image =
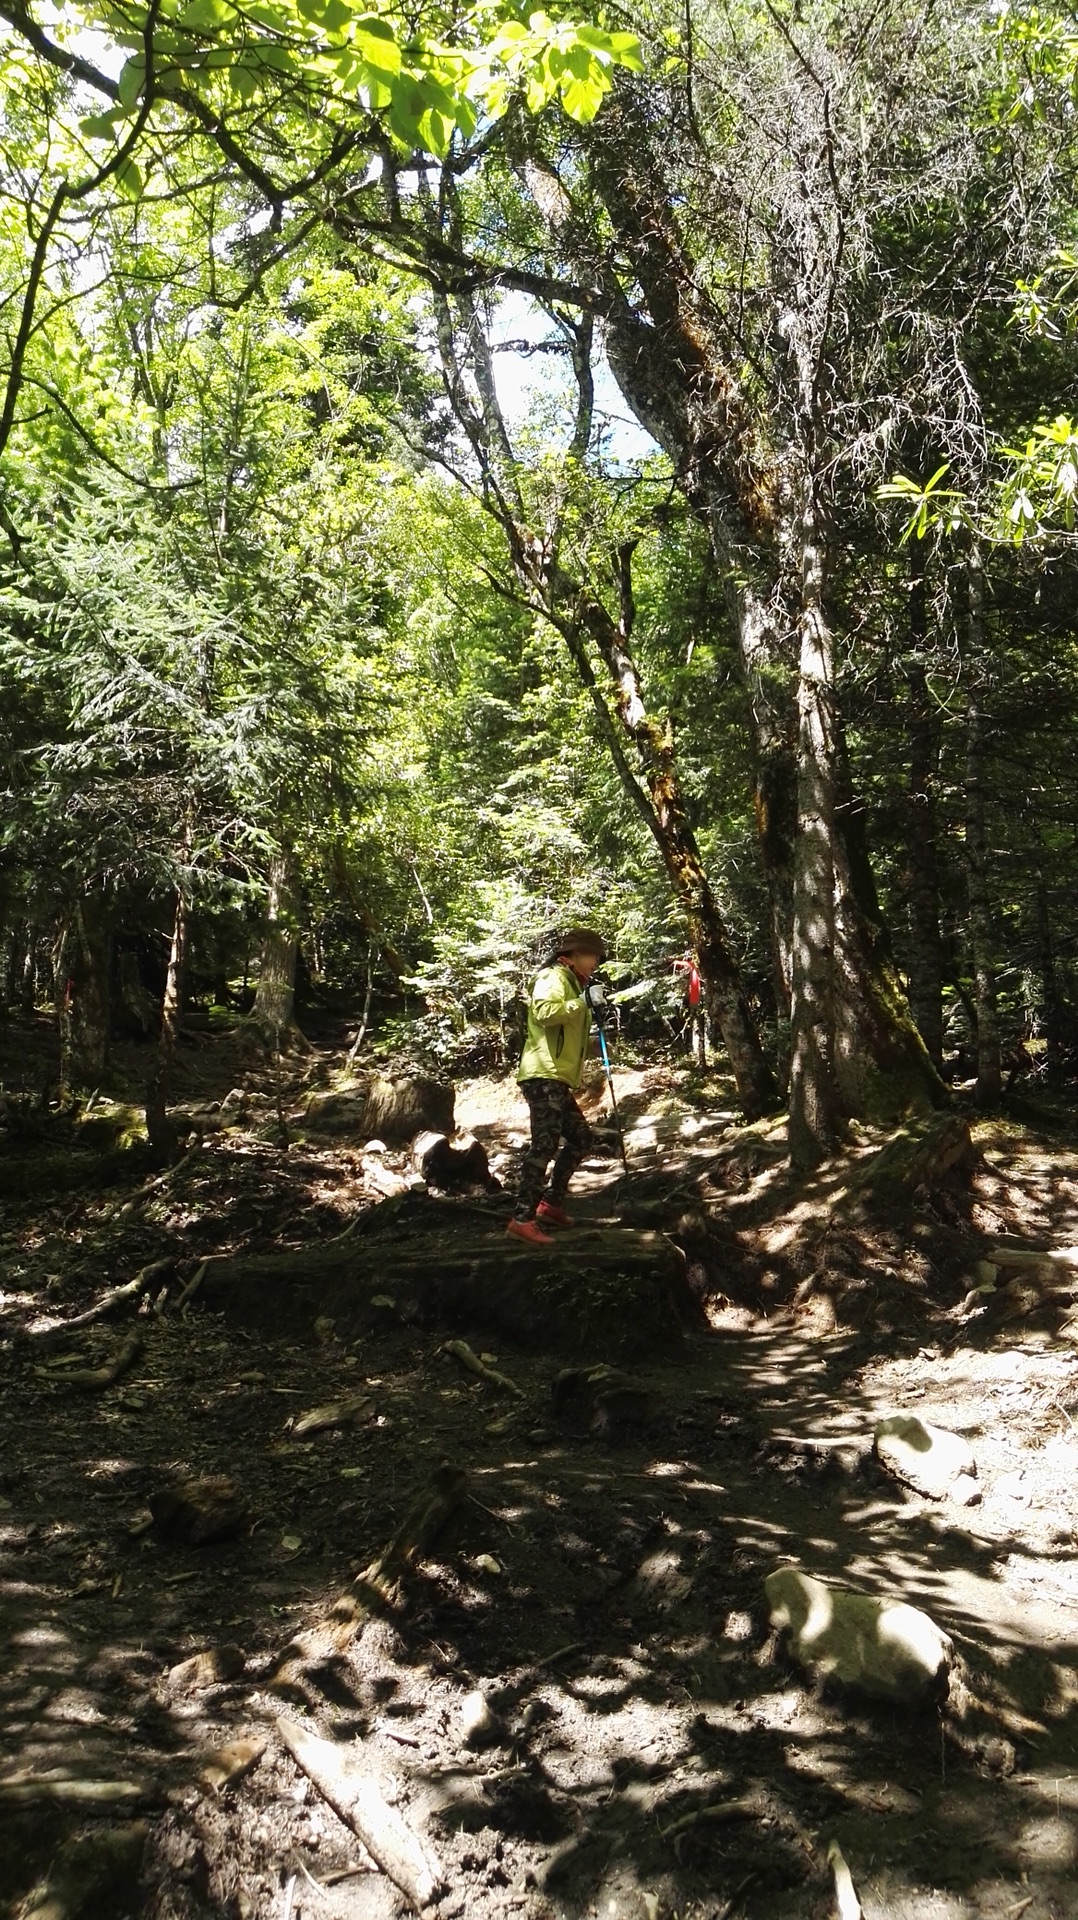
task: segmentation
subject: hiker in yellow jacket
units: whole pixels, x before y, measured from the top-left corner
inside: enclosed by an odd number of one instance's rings
[[[603,1004],[602,986],[588,984],[605,954],[605,943],[592,929],[575,927],[560,935],[548,963],[535,979],[529,1002],[527,1036],[517,1077],[530,1111],[531,1141],[522,1163],[516,1208],[506,1232],[535,1246],[551,1244],[548,1229],[572,1224],[563,1205],[569,1182],[590,1148],[593,1134],[573,1094],[580,1083],[591,1027],[591,1007]],[[554,1161],[548,1184],[547,1172]]]

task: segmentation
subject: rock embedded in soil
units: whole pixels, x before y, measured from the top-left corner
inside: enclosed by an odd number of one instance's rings
[[[247,1525],[249,1516],[246,1502],[230,1480],[222,1476],[209,1476],[162,1489],[150,1495],[148,1503],[156,1530],[165,1538],[191,1545],[205,1545],[235,1536]]]
[[[198,1691],[234,1680],[244,1670],[246,1658],[242,1649],[234,1645],[228,1644],[204,1650],[170,1668],[166,1676],[168,1687],[175,1692]]]
[[[442,1133],[424,1129],[412,1142],[411,1153],[413,1166],[427,1185],[448,1189],[473,1185],[497,1189],[501,1184],[492,1176],[485,1148],[470,1134],[460,1135],[451,1140]]]
[[[887,1472],[919,1493],[934,1499],[950,1498],[964,1506],[980,1501],[982,1495],[977,1478],[977,1462],[969,1445],[962,1437],[925,1422],[910,1414],[895,1414],[880,1421],[875,1428],[874,1449],[877,1457]]]
[[[953,1654],[952,1642],[926,1613],[910,1605],[830,1586],[795,1567],[782,1567],[766,1577],[764,1584],[774,1629],[788,1632],[790,1649],[802,1664],[822,1678],[832,1677],[863,1692],[901,1704],[945,1696]]]
[[[477,1749],[497,1744],[504,1738],[504,1729],[481,1689],[476,1689],[464,1696],[460,1710],[460,1725],[462,1741],[465,1746]]]

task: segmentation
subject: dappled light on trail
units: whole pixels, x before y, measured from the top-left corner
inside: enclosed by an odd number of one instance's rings
[[[657,1208],[671,1208],[704,1305],[675,1348],[598,1366],[617,1320],[596,1318],[596,1349],[573,1355],[484,1330],[448,1342],[402,1264],[403,1233],[372,1236],[333,1291],[290,1297],[277,1282],[136,1314],[146,1350],[108,1390],[75,1395],[63,1376],[123,1340],[123,1326],[93,1323],[62,1338],[71,1229],[55,1217],[46,1258],[9,1241],[4,1277],[0,1600],[8,1662],[1,1680],[0,1877],[13,1914],[65,1847],[155,1920],[285,1913],[335,1920],[391,1920],[403,1898],[319,1785],[293,1759],[281,1726],[313,1732],[429,1850],[444,1884],[432,1912],[526,1919],[823,1920],[832,1903],[831,1843],[849,1864],[866,1920],[960,1920],[1072,1912],[1078,1797],[1070,1772],[1078,1716],[1077,1349],[1057,1333],[1055,1295],[1017,1317],[1005,1292],[970,1287],[988,1240],[968,1223],[980,1206],[996,1209],[988,1234],[1074,1235],[1069,1159],[977,1175],[900,1222],[843,1215],[840,1202],[875,1143],[793,1189],[775,1128],[710,1127],[653,1091],[632,1185],[600,1155],[582,1177],[579,1285],[589,1292],[588,1237],[613,1208],[651,1234]],[[292,1238],[291,1262],[354,1219],[351,1148],[255,1152],[242,1133],[209,1153],[112,1245],[110,1282],[156,1256],[164,1219],[182,1218],[192,1251],[177,1288],[213,1243]],[[872,1698],[802,1666],[772,1620],[763,1581],[783,1566],[812,1575],[828,1629],[836,1590],[920,1610],[953,1650],[947,1697]],[[918,1447],[941,1427],[973,1448],[978,1498],[925,1497],[882,1471],[872,1437],[885,1416]],[[431,1264],[482,1244],[477,1204],[420,1201],[436,1223]],[[506,1104],[468,1116],[493,1156],[514,1124]],[[186,1533],[160,1490],[191,1489]]]

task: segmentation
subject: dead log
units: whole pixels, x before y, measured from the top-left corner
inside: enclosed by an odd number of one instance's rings
[[[955,1168],[973,1165],[976,1155],[967,1121],[958,1113],[940,1113],[919,1125],[903,1130],[854,1174],[849,1187],[850,1200],[890,1205],[909,1199],[918,1187],[936,1185]]]
[[[63,1375],[63,1384],[81,1391],[102,1391],[116,1382],[132,1367],[144,1350],[144,1341],[139,1333],[132,1331],[110,1361],[97,1368],[73,1369]]]
[[[308,1322],[327,1310],[341,1320],[357,1316],[377,1293],[407,1301],[411,1321],[440,1326],[453,1333],[475,1331],[528,1349],[579,1352],[583,1343],[622,1358],[682,1352],[687,1327],[701,1323],[701,1306],[688,1283],[686,1255],[666,1233],[621,1227],[577,1229],[538,1249],[506,1238],[504,1214],[476,1222],[453,1203],[410,1194],[385,1206],[387,1220],[398,1205],[404,1220],[429,1221],[429,1231],[415,1230],[384,1239],[366,1231],[334,1244],[301,1246],[283,1253],[214,1260],[203,1289],[243,1322]]]
[[[142,1268],[133,1279],[106,1292],[88,1309],[62,1322],[37,1330],[31,1329],[29,1337],[39,1344],[62,1338],[70,1332],[104,1319],[119,1308],[131,1304],[137,1304],[143,1296],[173,1275],[176,1265],[176,1257],[166,1257],[155,1261]]]
[[[425,1131],[420,1133],[412,1143],[412,1164],[429,1185],[450,1189],[467,1185],[481,1185],[488,1188],[497,1185],[491,1174],[487,1154],[480,1142],[470,1135],[461,1136],[455,1145],[444,1133]]]
[[[283,1743],[323,1798],[352,1830],[380,1869],[418,1911],[429,1906],[445,1885],[441,1866],[431,1849],[404,1820],[400,1813],[388,1803],[375,1781],[359,1765],[353,1754],[281,1717],[276,1724]]]

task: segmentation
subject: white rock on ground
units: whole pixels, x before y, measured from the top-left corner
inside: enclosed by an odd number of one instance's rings
[[[963,1505],[971,1505],[983,1497],[977,1481],[978,1468],[972,1450],[962,1437],[927,1423],[910,1414],[895,1414],[880,1421],[875,1428],[874,1446],[877,1457],[886,1470],[899,1480],[927,1497],[939,1499],[948,1497]]]
[[[463,1742],[467,1747],[476,1748],[497,1744],[503,1736],[504,1730],[481,1688],[466,1694],[460,1705],[460,1729]]]
[[[882,1698],[904,1702],[944,1693],[953,1657],[952,1642],[926,1613],[909,1605],[830,1586],[795,1567],[783,1567],[768,1575],[764,1583],[774,1628],[788,1631],[790,1648],[800,1662],[821,1676],[828,1676]]]

